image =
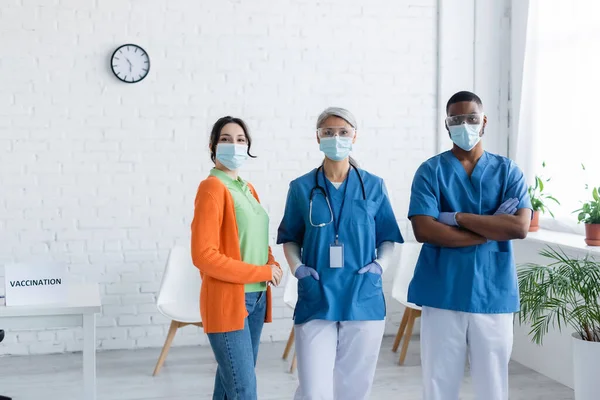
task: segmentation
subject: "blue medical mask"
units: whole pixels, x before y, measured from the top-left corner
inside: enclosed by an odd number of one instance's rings
[[[326,157],[334,161],[339,161],[343,160],[348,157],[350,152],[352,149],[352,138],[342,138],[338,136],[336,136],[329,138],[320,138],[320,150],[324,153]]]
[[[248,158],[248,146],[246,145],[227,143],[218,143],[216,151],[216,159],[221,162],[224,166],[230,170],[235,170],[239,169]]]
[[[482,126],[481,124],[474,125],[472,124],[466,124],[462,124],[453,126],[449,126],[449,130],[452,140],[457,146],[466,151],[471,151],[479,142],[481,138],[479,134]]]

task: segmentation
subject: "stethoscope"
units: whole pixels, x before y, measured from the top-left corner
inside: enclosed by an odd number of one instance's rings
[[[309,200],[309,221],[312,227],[321,228],[326,226],[332,223],[334,219],[334,214],[330,202],[328,198],[326,189],[319,185],[318,179],[319,173],[323,169],[322,165],[317,168],[315,175],[315,184],[310,193]],[[315,191],[320,192],[326,200],[330,213],[330,221],[326,223],[314,224],[312,220],[312,214],[313,198],[315,194]],[[363,199],[366,200],[366,193],[363,180],[356,166],[350,163],[351,166],[356,172],[360,182],[363,196]],[[350,174],[349,172],[347,179],[350,180]],[[346,184],[347,186],[349,182],[347,180]]]

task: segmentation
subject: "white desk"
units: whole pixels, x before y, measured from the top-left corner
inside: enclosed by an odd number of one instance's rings
[[[98,285],[94,284],[74,284],[70,287],[68,301],[63,304],[28,306],[14,306],[10,307],[0,306],[0,326],[4,329],[16,330],[21,329],[39,329],[50,328],[83,327],[83,363],[84,385],[84,400],[96,400],[96,331],[95,314],[101,312],[101,304]]]

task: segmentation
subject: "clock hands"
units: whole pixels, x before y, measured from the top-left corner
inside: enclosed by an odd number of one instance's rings
[[[131,83],[138,82],[146,77],[150,68],[150,61],[147,53],[140,46],[127,44],[121,46],[115,50],[112,56],[112,71],[121,81]],[[126,61],[129,67],[129,73],[124,72],[127,71],[123,59]],[[134,57],[133,61],[128,57]],[[131,51],[132,47],[134,51]],[[134,63],[136,64],[134,69]]]

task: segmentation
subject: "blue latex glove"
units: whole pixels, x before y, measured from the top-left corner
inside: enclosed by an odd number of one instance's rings
[[[511,198],[501,204],[497,211],[493,214],[496,215],[501,215],[505,214],[509,215],[513,215],[517,212],[517,208],[519,204],[519,200],[515,198]]]
[[[380,264],[375,261],[362,268],[358,271],[359,274],[363,274],[368,272],[373,274],[382,275],[383,271],[383,270]]]
[[[437,220],[441,223],[451,226],[458,227],[458,223],[456,221],[456,212],[441,212]]]
[[[320,279],[318,273],[315,269],[308,267],[304,265],[300,265],[296,270],[294,274],[295,277],[299,280],[304,278],[310,275],[316,280],[318,281]]]

